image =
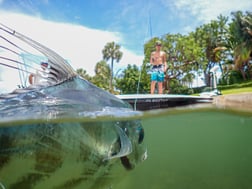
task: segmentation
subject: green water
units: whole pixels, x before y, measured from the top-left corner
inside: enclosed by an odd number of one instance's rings
[[[216,109],[208,106],[206,108],[186,107],[146,112],[143,115],[121,118],[127,122],[140,118],[145,132],[144,143],[148,150],[148,157],[145,161],[138,163],[134,169],[129,171],[124,168],[120,160],[115,158],[107,163],[100,163],[93,156],[89,158],[90,151],[85,152],[87,159],[78,162],[79,153],[78,148],[74,148],[69,151],[69,148],[65,148],[65,143],[58,149],[64,156],[49,153],[48,156],[33,156],[33,152],[20,157],[13,155],[10,160],[0,171],[0,189],[17,188],[29,188],[20,184],[16,178],[22,178],[25,182],[30,183],[29,177],[23,179],[26,175],[36,175],[37,166],[46,165],[50,167],[56,167],[56,171],[52,171],[51,176],[45,177],[37,183],[37,188],[55,188],[56,185],[62,186],[67,181],[66,188],[87,189],[85,188],[100,189],[214,189],[248,189],[252,188],[252,112],[247,112]],[[69,129],[68,132],[58,132],[65,133],[63,138],[69,135],[67,139],[62,141],[77,147],[82,140],[88,142],[82,132],[76,132],[77,127],[80,120],[60,120],[67,123],[61,129]],[[94,124],[105,123],[108,119],[94,120],[94,122],[85,122],[85,119],[81,120],[81,125],[91,134],[92,127],[96,133],[111,132],[110,127],[94,127]],[[57,163],[57,155],[62,158],[61,166],[57,167],[53,160]],[[100,143],[94,143],[91,149],[98,147]],[[78,178],[83,179],[83,183],[78,185]],[[15,187],[9,187],[14,179]],[[117,118],[109,118],[108,125],[112,120]],[[97,128],[106,129],[98,132]],[[77,125],[70,123],[74,121]],[[2,142],[6,143],[3,137]],[[45,158],[42,157],[51,157],[51,159]],[[139,152],[134,152],[136,156]]]
[[[143,125],[145,129],[145,141],[148,148],[148,159],[137,167],[112,188],[121,189],[137,189],[141,188],[150,189],[208,189],[227,189],[252,188],[252,114],[248,115],[236,113],[211,110],[205,111],[193,111],[177,113],[168,112],[159,117],[157,113],[143,120]]]

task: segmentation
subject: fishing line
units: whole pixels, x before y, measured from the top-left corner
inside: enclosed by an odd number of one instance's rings
[[[147,37],[149,32],[150,35],[150,38],[152,38],[152,31],[151,16],[150,11],[148,11],[149,13],[148,25],[146,35]],[[141,80],[142,70],[144,62],[144,60],[142,64],[140,67],[140,72],[138,80],[137,89],[137,96],[139,93],[140,84]],[[137,98],[135,98],[134,103],[134,110],[136,110]],[[143,42],[144,40],[143,44],[144,46],[145,39],[146,38],[144,38]]]

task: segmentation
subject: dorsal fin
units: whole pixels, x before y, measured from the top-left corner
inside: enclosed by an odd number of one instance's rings
[[[47,47],[20,33],[0,23],[0,31],[1,29],[0,38],[8,45],[0,45],[0,50],[2,49],[7,51],[13,55],[17,55],[21,57],[23,53],[28,53],[32,54],[25,48],[19,46],[13,38],[18,39],[39,52],[47,59],[48,67],[48,71],[47,76],[49,77],[43,78],[47,81],[45,85],[49,86],[57,84],[62,82],[77,75],[77,74],[64,58],[63,58],[55,52]],[[28,65],[23,62],[19,60],[15,60],[11,58],[5,57],[0,55],[0,66],[3,66],[14,69],[17,69],[22,72],[31,73],[32,71],[23,69],[19,66],[15,65],[24,65],[30,67],[35,71],[38,69],[29,65]],[[28,88],[33,88],[32,86]]]

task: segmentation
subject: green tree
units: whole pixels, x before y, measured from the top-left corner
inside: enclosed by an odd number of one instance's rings
[[[242,13],[241,10],[237,12],[231,13],[232,21],[228,23],[228,18],[221,15],[217,17],[217,19],[200,26],[194,31],[187,35],[175,34],[166,34],[159,38],[158,37],[154,37],[144,44],[144,53],[145,57],[140,70],[136,67],[132,66],[128,66],[123,72],[123,77],[116,78],[116,87],[124,93],[133,93],[137,92],[137,84],[140,77],[139,92],[143,93],[149,92],[150,86],[150,75],[148,75],[148,70],[150,67],[149,61],[151,52],[155,50],[155,44],[156,40],[161,40],[163,45],[162,49],[167,53],[167,59],[168,69],[166,73],[165,86],[171,92],[183,92],[184,94],[187,89],[182,84],[187,84],[191,82],[195,76],[196,71],[201,74],[204,73],[206,80],[206,84],[210,86],[210,71],[213,66],[219,65],[222,71],[223,75],[222,83],[239,82],[241,78],[248,79],[252,79],[252,66],[251,62],[252,54],[252,17],[251,12]],[[119,62],[122,57],[122,52],[120,52],[120,46],[115,44],[114,41],[106,44],[102,52],[104,61],[111,60],[111,66],[106,69],[101,69],[99,65],[96,69],[96,75],[91,79],[94,83],[102,88],[113,92],[113,66],[115,61]],[[82,75],[87,78],[85,71]],[[105,61],[101,65],[106,66]],[[240,73],[236,74],[238,70]]]
[[[219,65],[219,66],[222,71],[222,64],[227,61],[228,57],[230,57],[230,50],[229,52],[227,51],[228,47],[228,41],[227,43],[228,35],[228,24],[227,26],[228,17],[225,17],[221,15],[217,17],[217,20],[213,20],[209,23],[201,26],[197,28],[193,35],[194,35],[195,40],[199,45],[201,49],[201,62],[200,66],[202,69],[204,73],[205,77],[205,81],[208,86],[210,85],[210,71],[215,65]]]
[[[77,74],[84,78],[85,79],[89,81],[93,80],[92,79],[92,77],[87,74],[87,71],[81,68],[80,68],[76,70]]]
[[[235,68],[240,71],[242,75],[244,80],[248,79],[246,76],[246,71],[249,75],[250,80],[252,78],[252,74],[251,65],[249,62],[251,60],[252,46],[252,18],[252,14],[248,12],[247,11],[245,15],[240,11],[235,12],[231,13],[233,17],[231,22],[230,25],[230,40],[232,44],[234,55]]]
[[[120,50],[120,45],[119,45],[114,42],[108,42],[105,46],[103,50],[102,51],[103,55],[103,59],[106,61],[111,60],[111,65],[110,69],[111,69],[110,77],[109,88],[110,92],[113,92],[113,73],[114,61],[119,62],[121,59],[123,54]]]
[[[140,71],[139,68],[135,65],[128,65],[126,69],[124,70],[123,71],[122,77],[116,79],[116,88],[120,90],[122,94],[133,94],[137,93],[139,86],[139,93],[144,93],[144,82],[140,81],[142,82],[139,81],[140,76],[139,78]]]
[[[186,77],[184,80],[186,80],[190,83],[189,78],[193,78],[195,76],[190,76],[193,74],[192,69],[198,68],[196,65],[200,62],[201,52],[199,45],[195,42],[194,38],[191,34],[187,36],[179,34],[167,34],[161,38],[162,44],[162,50],[166,52],[167,56],[167,67],[166,78],[164,84],[165,84],[165,88],[168,92],[172,92],[170,82],[175,79],[179,81],[183,80],[183,78]],[[151,52],[155,49],[155,42],[157,39],[156,37],[145,44],[145,61],[144,59],[145,64],[149,62]],[[173,87],[177,87],[174,84]]]
[[[97,63],[95,67],[95,75],[92,79],[93,84],[94,84],[99,87],[105,90],[109,90],[109,78],[111,71],[108,64],[104,61],[101,61]]]

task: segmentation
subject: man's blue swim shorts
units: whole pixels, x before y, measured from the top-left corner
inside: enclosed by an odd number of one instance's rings
[[[165,76],[164,74],[163,67],[159,65],[160,66],[153,66],[151,73],[151,81],[163,82],[164,80],[164,76]]]

